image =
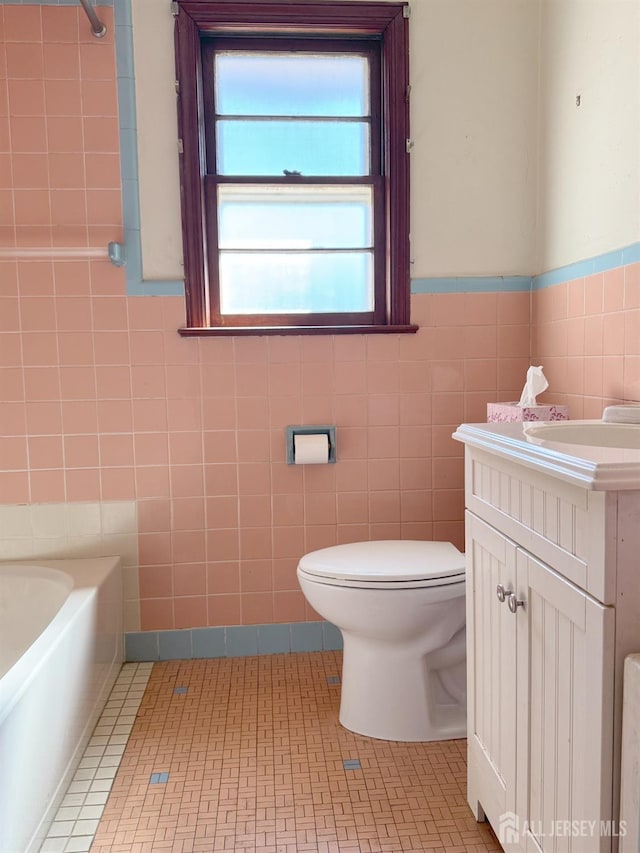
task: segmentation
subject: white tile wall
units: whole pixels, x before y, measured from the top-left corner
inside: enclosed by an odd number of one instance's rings
[[[136,504],[134,500],[103,502],[54,503],[40,504],[0,504],[0,561],[39,559],[53,559],[118,555],[122,559],[124,584],[124,618],[126,631],[135,631],[140,629],[138,572],[138,538]]]

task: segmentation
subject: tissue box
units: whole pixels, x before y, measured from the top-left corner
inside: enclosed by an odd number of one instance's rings
[[[487,403],[487,419],[488,423],[497,422],[550,421],[569,420],[568,406],[562,405],[539,405],[528,407],[521,407],[515,402],[506,402],[502,403]]]

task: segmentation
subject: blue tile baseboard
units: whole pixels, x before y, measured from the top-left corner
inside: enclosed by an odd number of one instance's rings
[[[158,631],[130,632],[125,634],[125,660],[129,662],[182,659],[236,657],[294,652],[304,652],[342,649],[342,637],[339,629],[329,622],[302,622],[259,625],[219,627]]]

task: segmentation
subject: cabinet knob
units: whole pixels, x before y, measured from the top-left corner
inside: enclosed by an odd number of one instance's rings
[[[502,584],[498,584],[496,590],[497,597],[500,602],[507,600],[512,593],[506,589]]]
[[[524,606],[524,600],[518,600],[515,593],[510,593],[507,598],[509,610],[513,613],[517,613],[517,609]]]

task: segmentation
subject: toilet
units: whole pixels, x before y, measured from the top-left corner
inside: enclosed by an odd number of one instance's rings
[[[339,628],[343,637],[343,664],[339,721],[348,730],[374,738],[397,741],[432,741],[466,737],[465,556],[449,542],[393,540],[349,543],[310,552],[301,558],[296,572],[303,594],[319,615]]]

